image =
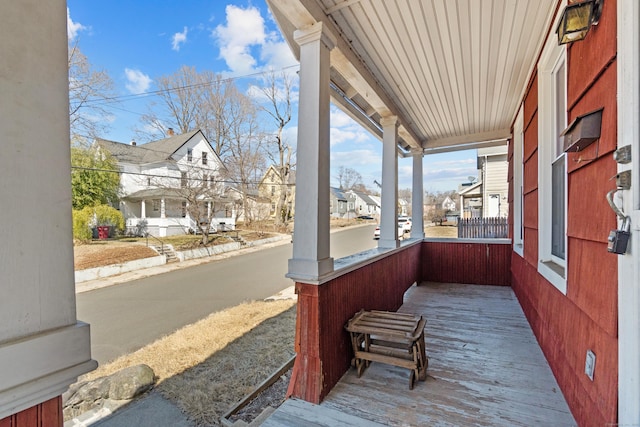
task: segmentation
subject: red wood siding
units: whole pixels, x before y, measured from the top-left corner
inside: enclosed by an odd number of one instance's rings
[[[64,423],[63,421],[62,402],[61,397],[57,397],[50,400],[0,420],[0,427],[62,427]]]
[[[360,309],[396,310],[402,305],[404,292],[413,284],[420,281],[421,273],[420,257],[421,245],[415,244],[374,263],[365,266],[320,285],[296,282],[296,290],[298,297],[295,348],[297,355],[288,391],[289,395],[314,403],[319,403],[349,368],[352,355],[348,334],[344,329],[346,322]]]
[[[459,283],[489,285],[510,285],[510,264],[511,244],[440,242],[425,241],[422,245],[422,280],[447,283]]]
[[[606,252],[606,240],[609,230],[615,226],[615,216],[608,206],[604,195],[616,185],[608,179],[616,173],[616,165],[610,155],[617,145],[616,54],[616,0],[604,2],[603,15],[598,26],[592,27],[587,39],[568,46],[568,120],[595,109],[603,108],[601,138],[582,152],[568,154],[567,265],[567,294],[563,295],[537,272],[538,251],[538,110],[537,75],[532,75],[532,82],[524,100],[525,115],[524,170],[524,259],[515,253],[511,255],[512,286],[579,425],[611,425],[617,422],[617,257]],[[590,349],[596,354],[596,369],[593,383],[584,373],[586,352]]]

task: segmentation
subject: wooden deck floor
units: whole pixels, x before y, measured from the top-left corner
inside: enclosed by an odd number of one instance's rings
[[[374,362],[358,379],[354,369],[350,369],[322,403],[318,405],[292,400],[285,402],[262,426],[360,426],[371,425],[408,426],[572,426],[576,424],[516,299],[510,287],[424,283],[407,291],[404,304],[399,311],[420,314],[427,318],[426,333],[426,347],[429,360],[427,381],[417,383],[413,390],[408,390],[408,370]]]

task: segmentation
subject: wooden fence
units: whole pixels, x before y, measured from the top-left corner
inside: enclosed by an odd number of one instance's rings
[[[503,217],[494,217],[492,218],[480,218],[458,219],[458,238],[508,238],[508,219]]]

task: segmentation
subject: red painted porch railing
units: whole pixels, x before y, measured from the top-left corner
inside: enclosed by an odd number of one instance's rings
[[[496,240],[492,242],[487,239],[477,241],[463,240],[458,241],[452,239],[445,241],[424,241],[422,245],[422,280],[435,282],[489,285],[502,285],[509,286],[511,282],[511,275],[510,271],[512,250],[510,240]]]
[[[350,367],[352,352],[348,334],[344,329],[346,322],[360,309],[397,310],[402,304],[405,291],[415,282],[432,281],[474,284],[510,285],[510,259],[511,247],[508,240],[489,242],[482,240],[475,242],[450,240],[445,242],[419,242],[396,251],[385,257],[319,285],[296,282],[296,291],[298,295],[295,349],[297,354],[287,395],[318,404]]]
[[[414,283],[420,281],[420,260],[421,244],[416,244],[393,253],[385,258],[362,267],[320,285],[296,282],[296,291],[298,295],[295,349],[297,354],[289,387],[288,395],[318,404],[350,367],[352,352],[348,334],[344,329],[346,322],[360,309],[396,310],[402,305],[404,292]]]
[[[56,397],[33,407],[22,411],[16,414],[7,417],[0,420],[0,427],[62,427],[64,423],[63,420],[62,401],[62,397]]]

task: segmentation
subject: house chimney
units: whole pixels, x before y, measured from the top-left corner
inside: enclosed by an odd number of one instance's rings
[[[135,140],[131,140],[130,143],[131,146],[135,146],[137,145]]]
[[[172,130],[174,129],[170,127],[169,129],[168,127],[167,134],[170,136],[174,136],[175,134],[174,130]]]

